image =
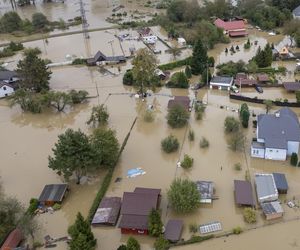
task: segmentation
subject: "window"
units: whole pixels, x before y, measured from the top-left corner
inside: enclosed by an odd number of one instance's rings
[[[274,151],[270,149],[269,152],[273,152]]]
[[[6,86],[5,87],[4,85],[3,90],[6,90]]]

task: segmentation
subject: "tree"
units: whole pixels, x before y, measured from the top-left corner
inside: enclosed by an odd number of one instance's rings
[[[96,248],[97,240],[95,239],[90,227],[90,224],[85,220],[81,214],[82,213],[78,213],[76,219],[75,223],[69,227],[68,232],[71,237],[71,240],[69,244],[71,250],[80,250],[84,249],[89,250],[93,250]]]
[[[256,213],[254,209],[252,208],[244,208],[243,214],[244,218],[247,223],[255,223],[256,221]]]
[[[300,104],[300,92],[298,89],[295,93],[296,99],[298,104],[299,102]]]
[[[91,144],[95,160],[95,165],[98,166],[111,167],[115,164],[118,157],[120,147],[119,144],[118,140],[117,140],[115,131],[110,129],[106,129],[99,128],[95,130],[94,130],[92,135],[91,138]]]
[[[292,20],[288,22],[284,25],[283,30],[284,34],[289,36],[290,38],[290,46],[294,45],[293,44],[293,40],[297,37],[297,35],[300,31],[300,20],[296,19],[292,19]]]
[[[117,250],[127,250],[127,249],[126,245],[123,244],[119,246]]]
[[[49,160],[48,167],[56,171],[58,175],[63,175],[67,181],[74,173],[77,179],[77,184],[80,184],[81,177],[95,168],[94,164],[95,160],[95,151],[94,153],[90,144],[89,139],[84,133],[79,130],[75,131],[71,129],[67,129],[65,133],[58,136],[58,141],[53,149],[52,149],[54,156],[49,156]]]
[[[233,133],[238,131],[239,129],[239,121],[232,116],[227,116],[224,122],[225,132],[228,133]]]
[[[167,84],[167,87],[182,88],[188,88],[189,86],[188,78],[187,77],[184,72],[177,72],[173,74],[170,80]]]
[[[297,153],[293,152],[291,156],[290,164],[293,166],[297,166],[298,161],[298,157]]]
[[[148,217],[148,230],[150,235],[156,237],[157,237],[162,234],[163,227],[163,223],[162,223],[160,214],[158,210],[154,209],[152,209]]]
[[[268,114],[271,109],[274,105],[272,100],[264,100],[263,103],[264,104],[266,109],[266,113]]]
[[[19,61],[17,67],[17,71],[20,77],[21,81],[21,87],[25,88],[26,89],[32,89],[37,92],[41,92],[43,90],[48,90],[49,88],[49,82],[52,72],[48,71],[48,70],[45,63],[43,59],[38,58],[34,53],[28,53],[25,57],[24,59]]]
[[[21,219],[18,226],[21,230],[25,236],[30,235],[32,239],[33,243],[35,239],[35,235],[40,229],[41,228],[40,225],[34,217],[32,217],[32,215],[25,214]]]
[[[44,14],[37,12],[32,15],[32,24],[35,29],[41,29],[45,27],[49,22]]]
[[[186,154],[185,153],[183,161],[181,163],[181,167],[183,167],[185,169],[190,169],[193,165],[193,163],[194,159],[188,155]]]
[[[271,66],[273,57],[272,51],[271,47],[269,43],[268,43],[262,51],[260,47],[259,47],[257,51],[256,56],[254,58],[255,61],[258,66],[258,67],[262,68]]]
[[[138,241],[134,238],[133,237],[129,237],[127,241],[127,245],[125,246],[127,246],[127,250],[140,250],[140,245]]]
[[[238,131],[234,133],[229,140],[229,147],[232,151],[236,151],[243,150],[244,148],[244,144],[245,138],[244,134],[240,131]]]
[[[153,82],[151,80],[156,76],[155,74],[155,70],[157,66],[157,60],[155,56],[150,50],[146,49],[139,49],[137,52],[135,57],[132,62],[133,67],[132,70],[134,81],[140,88],[140,91],[142,95],[144,92],[144,87],[147,86],[153,86]]]
[[[12,96],[10,97],[11,105],[12,106],[16,105],[16,104],[20,105],[20,106],[23,111],[28,111],[34,113],[41,113],[45,103],[48,100],[44,98],[40,95],[34,95],[32,92],[21,88],[21,89],[16,90]]]
[[[124,85],[128,85],[130,86],[134,84],[134,77],[132,71],[133,70],[127,70],[123,77],[123,83]]]
[[[84,90],[81,90],[77,91],[73,89],[69,92],[69,94],[73,104],[78,104],[83,102],[87,99],[88,95],[88,92]]]
[[[193,49],[193,54],[191,60],[191,70],[192,74],[197,75],[202,74],[202,73],[206,67],[207,61],[208,61],[207,50],[203,44],[201,39],[198,39],[195,44],[194,48]]]
[[[109,114],[107,110],[107,107],[102,104],[101,105],[95,106],[92,108],[92,112],[90,117],[86,124],[90,125],[92,122],[93,126],[97,125],[103,125],[107,124],[108,118],[109,118]]]
[[[72,101],[70,96],[68,93],[62,92],[49,91],[45,96],[48,101],[49,105],[53,107],[58,111],[60,112],[64,110],[65,106],[71,103]]]
[[[243,127],[246,128],[248,128],[248,125],[250,114],[248,106],[246,103],[244,103],[241,105],[240,114],[240,118],[242,122],[241,122]]]
[[[180,128],[186,125],[188,121],[189,117],[189,112],[181,105],[174,105],[173,107],[168,110],[167,121],[169,125],[173,128]]]
[[[6,33],[12,33],[10,32],[21,30],[22,23],[22,19],[20,17],[17,12],[11,12],[8,12],[3,15],[0,20],[0,31]]]
[[[179,143],[177,138],[172,135],[171,135],[167,137],[161,141],[161,148],[162,148],[164,152],[169,153],[171,153],[177,151],[179,147]]]
[[[187,65],[185,68],[185,74],[188,79],[190,79],[192,76],[192,74],[190,66]]]
[[[256,73],[258,69],[258,67],[255,61],[253,60],[251,60],[246,66],[246,71],[247,69],[248,73]]]
[[[176,59],[181,53],[181,49],[176,46],[175,46],[173,47],[172,47],[169,49],[171,54],[172,54],[174,60],[176,60]]]
[[[170,204],[174,210],[178,213],[188,213],[193,211],[197,208],[199,207],[200,195],[197,189],[197,187],[195,183],[189,180],[175,179],[172,183],[167,193]]]
[[[154,246],[155,250],[168,250],[170,246],[170,245],[169,241],[165,239],[161,234],[156,240],[154,244]]]

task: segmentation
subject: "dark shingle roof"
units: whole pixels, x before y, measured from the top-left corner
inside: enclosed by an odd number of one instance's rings
[[[0,70],[0,81],[7,80],[8,80],[14,77],[17,77],[17,73],[14,71],[4,70]]]
[[[273,173],[273,175],[276,187],[279,190],[288,190],[288,185],[285,175],[282,173]]]
[[[67,184],[51,184],[45,186],[39,198],[39,202],[51,201],[56,202],[61,202],[67,190],[68,186]]]
[[[179,241],[181,236],[183,225],[183,224],[182,220],[169,220],[166,226],[164,234],[164,238],[173,242]]]
[[[182,106],[187,110],[189,110],[190,106],[190,101],[189,97],[185,96],[175,96],[174,99],[169,100],[168,105],[168,109],[169,109],[177,105],[181,105]]]
[[[137,229],[144,230],[148,229],[148,216],[134,215],[129,215],[125,214],[127,215],[122,215],[122,217],[119,224],[119,228],[124,228]]]
[[[241,180],[234,180],[234,184],[235,200],[238,205],[246,205],[255,206],[256,203],[253,197],[252,187],[250,182]]]
[[[284,88],[288,91],[296,91],[300,89],[300,82],[284,82],[283,84]]]
[[[210,82],[217,83],[230,84],[232,82],[233,78],[234,77],[224,76],[214,76],[211,80]]]

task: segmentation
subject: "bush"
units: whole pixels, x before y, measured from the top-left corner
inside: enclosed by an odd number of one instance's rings
[[[189,87],[189,84],[188,79],[184,72],[177,72],[173,74],[170,80],[166,85],[167,87],[174,88],[185,88],[185,89]]]
[[[191,224],[190,223],[189,228],[190,233],[197,233],[198,231],[198,225],[196,224]]]
[[[49,23],[45,15],[41,13],[37,12],[32,15],[32,24],[35,29],[41,29],[43,28]]]
[[[126,72],[123,77],[123,83],[124,85],[128,85],[130,86],[134,84],[134,79],[133,74],[131,70],[130,70],[126,71]]]
[[[163,224],[161,220],[161,217],[158,210],[152,209],[148,217],[148,230],[150,235],[156,237],[160,236],[162,234],[163,228]]]
[[[195,135],[193,130],[189,130],[188,137],[189,141],[194,141]]]
[[[149,122],[149,123],[154,121],[154,115],[152,111],[150,110],[146,110],[146,112],[144,114],[143,119],[145,122]]]
[[[181,105],[176,105],[174,106],[168,110],[167,120],[169,125],[173,128],[180,128],[186,125],[188,121],[189,117],[189,112]]]
[[[170,246],[170,244],[168,240],[164,239],[164,238],[161,234],[158,239],[157,237],[157,239],[154,244],[154,249],[157,250],[168,250]]]
[[[169,153],[171,153],[177,151],[179,147],[179,143],[177,138],[172,135],[169,136],[161,141],[161,146],[164,152]]]
[[[30,215],[34,215],[36,210],[37,210],[39,204],[38,199],[34,198],[31,198],[30,201],[29,206],[26,212],[26,213]]]
[[[138,241],[134,238],[133,237],[129,237],[127,241],[127,246],[126,244],[127,250],[140,250],[140,245]]]
[[[292,153],[290,163],[292,166],[297,166],[298,161],[298,157],[297,153]]]
[[[26,56],[30,54],[37,55],[41,54],[42,53],[40,49],[37,47],[33,48],[25,48],[23,52],[24,54],[24,56]]]
[[[72,65],[86,65],[86,59],[81,58],[77,58],[72,61]]]
[[[107,108],[107,107],[102,104],[101,105],[95,106],[92,109],[91,115],[88,121],[87,122],[88,125],[92,123],[94,125],[92,126],[99,125],[103,125],[107,124],[109,116],[109,114]]]
[[[161,65],[160,65],[157,67],[163,71],[167,70],[171,70],[175,68],[185,66],[189,64],[191,59],[191,57],[187,58],[182,60],[180,60],[173,62]]]
[[[242,166],[241,163],[238,163],[234,164],[234,169],[237,171],[241,171],[242,170]]]
[[[202,137],[200,141],[200,148],[205,148],[209,147],[209,141],[204,137]]]
[[[224,63],[217,66],[218,71],[218,75],[220,75],[235,76],[237,73],[242,72],[246,72],[246,66],[244,62],[240,60],[241,61],[236,62],[230,61],[228,63]]]
[[[238,227],[233,228],[232,232],[233,234],[237,234],[237,235],[242,233],[243,232],[242,228],[238,226]]]
[[[13,51],[19,51],[24,49],[24,47],[22,43],[15,43],[12,41],[11,41],[8,47],[10,49]]]
[[[194,162],[193,158],[186,154],[185,153],[183,161],[181,163],[181,167],[185,169],[188,169],[192,167],[193,165],[193,160]]]
[[[244,218],[244,220],[248,223],[255,223],[256,221],[256,213],[254,209],[250,208],[244,208],[243,214]]]
[[[201,120],[203,116],[203,114],[206,108],[204,105],[197,103],[195,105],[195,119],[197,120]]]
[[[61,205],[57,203],[55,203],[52,208],[56,211],[61,209]]]
[[[227,116],[224,122],[225,132],[228,133],[233,133],[238,131],[239,129],[239,121],[232,116],[228,116],[228,118]]]
[[[81,103],[87,99],[88,97],[88,92],[84,90],[78,90],[80,91],[73,90],[72,89],[69,93],[70,96],[73,104],[77,104]]]
[[[250,114],[248,106],[246,103],[243,103],[241,106],[240,113],[240,117],[242,125],[244,128],[248,128],[248,125]]]

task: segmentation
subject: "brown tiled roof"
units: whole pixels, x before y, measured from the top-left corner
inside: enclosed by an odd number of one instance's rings
[[[250,182],[241,180],[234,180],[234,184],[235,200],[238,205],[246,205],[255,206],[256,203],[253,197],[252,187]]]
[[[138,193],[151,194],[156,195],[156,196],[160,195],[161,189],[144,188],[138,187],[137,187],[136,189],[135,187],[134,193]]]
[[[182,220],[169,220],[166,226],[164,234],[164,238],[173,242],[180,240],[181,234],[182,232],[183,224]]]
[[[119,228],[123,228],[138,229],[144,230],[148,229],[148,214],[147,216],[143,215],[129,215],[125,214],[124,216],[123,214],[119,224]]]
[[[258,81],[262,82],[269,81],[269,78],[267,74],[258,74],[257,77]]]

